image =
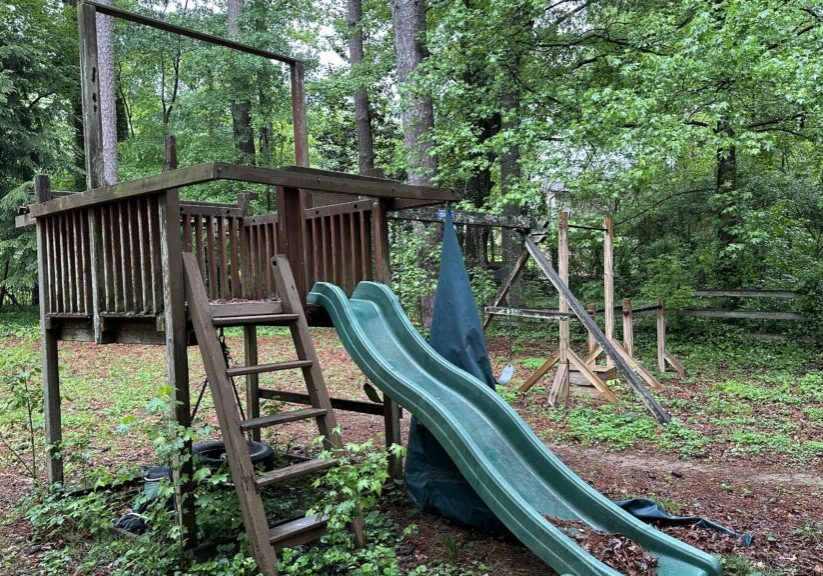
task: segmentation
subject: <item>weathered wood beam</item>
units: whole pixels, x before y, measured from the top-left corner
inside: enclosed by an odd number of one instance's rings
[[[614,298],[614,273],[613,254],[614,236],[613,219],[607,216],[604,220],[603,261],[604,303],[604,331],[607,339],[613,340],[614,334],[614,313],[615,309]],[[607,355],[607,365],[613,365],[613,358]]]
[[[558,310],[534,309],[529,309],[513,308],[494,306],[489,306],[484,309],[486,314],[492,316],[504,316],[550,320],[573,319],[574,315],[569,312],[565,312]]]
[[[98,3],[91,0],[84,0],[84,4],[94,7],[99,12],[106,15],[164,31],[219,46],[289,64],[299,63],[300,61],[288,56],[262,49],[224,38],[194,30],[129,11]]]
[[[162,191],[216,180],[216,163],[205,163],[170,171],[140,179],[122,182],[109,186],[104,186],[69,196],[53,199],[47,202],[35,204],[30,207],[31,216],[35,217],[106,203],[122,199],[153,194]]]
[[[383,416],[384,412],[384,405],[378,403],[361,401],[343,398],[330,397],[332,407],[336,410],[340,410],[374,415]],[[259,397],[265,399],[272,399],[292,403],[310,405],[311,401],[309,395],[304,393],[266,389],[259,389]]]
[[[97,37],[96,7],[91,4],[79,3],[77,17],[80,47],[81,94],[83,121],[84,153],[86,177],[86,188],[91,189],[106,185],[104,170],[102,116],[101,112],[99,86],[99,71]]]
[[[773,312],[751,311],[729,311],[707,310],[693,310],[692,309],[671,311],[670,313],[681,316],[729,319],[750,319],[792,321],[801,321],[807,318],[801,314],[790,312]]]
[[[576,316],[594,336],[598,344],[613,360],[617,367],[624,376],[636,394],[659,423],[668,423],[672,419],[665,410],[657,401],[634,372],[625,359],[617,350],[614,343],[610,341],[600,329],[551,265],[549,260],[532,238],[525,236],[525,246],[540,269],[567,302]]]
[[[49,485],[64,482],[64,472],[62,456],[62,427],[60,385],[60,379],[58,369],[58,355],[57,336],[55,328],[46,316],[46,304],[50,289],[46,258],[46,236],[45,223],[38,223],[36,231],[38,251],[38,285],[40,308],[42,370],[42,381],[44,397],[44,414],[47,449],[46,462],[46,472]],[[47,176],[37,175],[34,180],[35,197],[38,202],[48,201],[50,197],[50,181]]]
[[[511,229],[527,229],[544,228],[546,223],[531,217],[516,215],[503,215],[480,212],[473,212],[457,210],[451,211],[454,224],[504,228]],[[387,218],[398,220],[409,220],[427,222],[443,222],[445,215],[445,209],[431,208],[409,209],[390,212]]]
[[[529,256],[528,252],[524,248],[518,258],[518,259],[510,271],[507,278],[501,286],[490,307],[493,308],[499,307],[508,294],[512,286],[527,263]],[[489,313],[487,307],[482,326],[484,330],[488,327],[494,315]]]
[[[299,167],[292,167],[276,169],[212,162],[185,167],[140,179],[127,181],[32,205],[29,212],[34,217],[110,202],[114,200],[147,195],[166,190],[204,183],[222,179],[316,191],[389,199],[402,198],[425,200],[454,201],[459,198],[455,191],[443,188],[407,185],[394,181]]]
[[[696,297],[711,298],[731,297],[750,298],[795,298],[800,294],[794,291],[776,290],[697,290],[693,293]]]
[[[292,166],[278,169],[215,163],[216,179],[236,180],[261,184],[299,188],[304,190],[391,199],[402,198],[417,200],[431,200],[454,201],[460,198],[455,190],[445,188],[410,185],[391,180],[342,173],[298,166]]]
[[[290,65],[290,81],[293,127],[295,146],[295,163],[300,166],[308,167],[310,162],[309,153],[308,124],[307,126],[306,101],[304,82],[304,67],[302,62],[293,61]]]

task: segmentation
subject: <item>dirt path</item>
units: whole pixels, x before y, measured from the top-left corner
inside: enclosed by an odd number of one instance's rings
[[[684,475],[688,473],[718,477],[726,476],[731,480],[739,481],[744,478],[746,482],[777,486],[798,485],[819,490],[823,488],[823,474],[811,474],[800,472],[786,472],[786,464],[760,464],[753,466],[752,462],[739,463],[728,461],[718,464],[709,463],[705,461],[689,461],[662,457],[658,455],[636,454],[621,452],[605,452],[597,448],[550,444],[552,451],[568,464],[572,462],[592,464],[597,462],[635,471],[649,471],[656,474]],[[768,466],[764,471],[763,466]]]

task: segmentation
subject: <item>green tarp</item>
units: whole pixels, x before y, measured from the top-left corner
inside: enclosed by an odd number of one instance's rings
[[[481,323],[472,294],[468,276],[449,209],[445,213],[439,279],[435,297],[432,324],[429,341],[432,347],[449,362],[473,375],[493,389],[495,384]],[[440,515],[460,524],[491,532],[506,532],[505,528],[464,479],[446,452],[416,418],[411,419],[405,474],[405,483],[408,494],[420,509]]]

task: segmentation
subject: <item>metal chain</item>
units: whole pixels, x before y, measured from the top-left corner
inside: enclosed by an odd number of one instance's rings
[[[224,359],[225,364],[228,368],[231,365],[232,359],[230,350],[227,344],[223,328],[220,328],[218,339]],[[204,378],[200,388],[199,394],[190,418],[193,421],[196,415],[208,384],[208,378]],[[239,411],[241,415],[241,419],[246,420],[239,393],[232,377],[230,380]]]

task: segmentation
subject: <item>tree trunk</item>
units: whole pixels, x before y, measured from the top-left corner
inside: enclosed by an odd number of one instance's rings
[[[72,125],[74,129],[74,163],[76,170],[72,171],[73,177],[73,181],[72,190],[81,191],[86,189],[85,167],[84,132],[82,102],[79,91],[72,100]]]
[[[271,166],[275,165],[272,148],[273,131],[271,121],[273,105],[271,95],[272,71],[272,63],[262,60],[257,75],[257,105],[258,115],[263,121],[259,122],[258,137],[259,164],[263,166]],[[268,16],[266,0],[253,0],[254,14],[253,24],[255,31],[259,34],[265,34],[267,30],[266,20]],[[267,198],[270,198],[270,190],[267,190]]]
[[[519,182],[522,176],[520,161],[520,147],[515,145],[510,147],[500,155],[500,174],[501,192],[504,197],[510,194],[512,190]],[[523,247],[519,234],[510,230],[504,230],[502,236],[502,248],[503,268],[505,272],[503,277],[507,277],[519,257]],[[504,131],[513,129],[516,125],[516,110],[519,105],[519,97],[514,91],[509,91],[504,96],[503,101],[504,109],[502,127]],[[510,306],[517,307],[522,305],[520,282],[519,278],[512,286],[509,292],[508,298]],[[521,208],[516,204],[507,202],[504,207],[503,213],[508,216],[518,216],[522,214]]]
[[[232,118],[232,124],[237,160],[242,163],[254,163],[255,152],[254,133],[251,120],[251,105],[247,98],[241,98],[232,101],[230,107]],[[238,40],[240,35],[239,18],[243,8],[243,0],[227,0],[227,20],[229,37],[234,40]],[[234,74],[230,81],[230,85],[233,95],[241,95],[247,92],[246,80],[239,74]]]
[[[406,93],[406,102],[403,108],[402,119],[407,160],[407,176],[409,183],[419,185],[429,185],[436,168],[436,161],[430,153],[431,149],[430,133],[433,128],[434,120],[433,104],[430,98],[415,93],[411,76],[427,55],[425,45],[426,23],[426,0],[392,0],[392,20],[395,33],[395,46],[397,75],[400,86]]]
[[[465,184],[464,199],[469,201],[479,209],[483,208],[489,197],[493,184],[491,170],[491,164],[495,158],[492,152],[486,152],[484,168],[477,168],[473,174],[468,178]],[[474,226],[468,226],[466,230],[464,248],[464,256],[468,268],[480,266],[485,268],[488,264],[487,247],[489,237],[488,232],[484,227]],[[481,133],[480,142],[486,142],[500,131],[500,114],[494,114],[489,118],[483,119],[480,123]],[[468,82],[472,83],[473,77],[467,77]],[[472,157],[477,159],[479,154]]]
[[[118,137],[114,47],[114,22],[112,18],[98,13],[97,18],[97,33],[99,77],[99,98],[102,123],[102,138],[104,169],[104,178],[109,185],[118,182],[118,164],[117,147]],[[112,5],[112,0],[101,0],[101,4]]]
[[[355,123],[358,151],[358,170],[361,175],[376,175],[374,163],[374,151],[369,101],[366,87],[360,79],[354,94]],[[364,59],[364,44],[362,30],[362,0],[347,0],[348,16],[348,42],[351,70],[357,76]]]

